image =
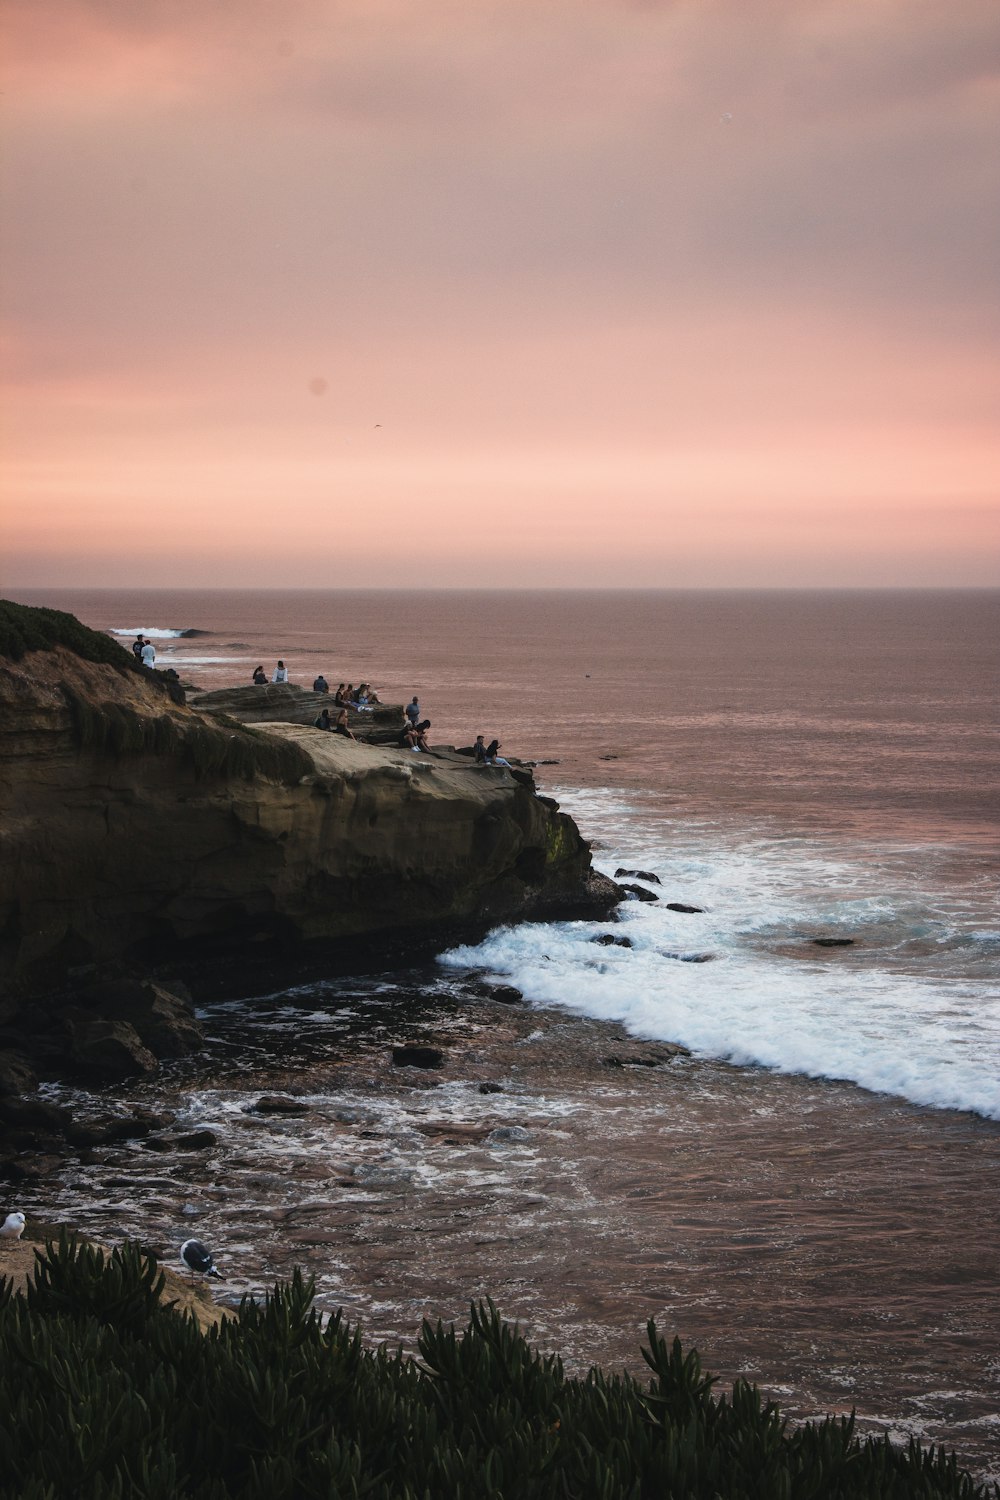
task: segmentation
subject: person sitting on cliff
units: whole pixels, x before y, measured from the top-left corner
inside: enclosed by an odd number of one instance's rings
[[[271,679],[272,683],[287,683],[289,679],[288,671],[283,661],[279,659]]]
[[[258,664],[254,671],[252,679],[254,685],[266,685],[267,680],[266,674],[263,668],[262,664]]]
[[[334,702],[337,707],[347,707],[346,684],[342,682],[338,687],[334,696]]]
[[[352,732],[348,726],[348,709],[345,707],[341,709],[332,731],[354,741],[357,737]]]
[[[481,765],[486,763],[487,754],[484,734],[480,733],[476,737],[475,743],[473,747],[474,758],[477,765]]]
[[[381,701],[372,687],[370,683],[364,683],[361,690],[364,692],[366,701],[369,705],[380,705]]]
[[[500,747],[500,742],[494,738],[486,748],[485,755],[484,764],[490,765],[509,766],[510,763],[505,758],[501,757],[497,753]]]
[[[370,704],[368,685],[364,683],[360,683],[354,695],[353,705],[359,712],[369,712],[373,711]]]
[[[324,708],[319,716],[314,722],[315,726],[319,729],[331,732],[334,730],[334,725],[331,721],[329,708]]]
[[[415,725],[409,725],[402,730],[400,740],[401,745],[415,751],[429,752],[430,748],[426,732],[431,726],[431,720],[425,720]]]
[[[313,682],[313,691],[317,693],[321,693],[325,694],[329,692],[329,686],[324,676],[320,673]]]

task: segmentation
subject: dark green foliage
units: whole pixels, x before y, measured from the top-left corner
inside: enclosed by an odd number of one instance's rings
[[[313,1286],[297,1273],[260,1305],[245,1298],[237,1317],[206,1335],[162,1298],[163,1281],[153,1260],[131,1245],[109,1255],[63,1240],[39,1255],[33,1283],[23,1296],[0,1284],[0,1496],[26,1500],[233,1500],[605,1500],[919,1500],[971,1500],[984,1495],[942,1452],[855,1439],[852,1420],[829,1420],[790,1431],[752,1386],[737,1382],[730,1399],[716,1399],[695,1354],[667,1345],[649,1325],[651,1384],[594,1370],[583,1380],[567,1379],[558,1357],[537,1355],[489,1303],[475,1305],[465,1334],[425,1323],[416,1360],[364,1348],[338,1315],[323,1323],[312,1307]]]
[[[86,661],[109,664],[119,669],[137,670],[131,651],[124,648],[114,638],[86,627],[71,614],[52,609],[26,606],[0,599],[0,654],[18,662],[29,652],[64,646]]]
[[[100,751],[119,757],[141,754],[177,756],[191,764],[198,776],[248,780],[258,776],[292,785],[315,769],[311,756],[297,743],[274,738],[220,715],[211,726],[192,719],[180,720],[168,714],[145,716],[129,707],[109,701],[96,704],[76,692],[72,685],[64,681],[60,685],[72,713],[75,742],[80,749]]]

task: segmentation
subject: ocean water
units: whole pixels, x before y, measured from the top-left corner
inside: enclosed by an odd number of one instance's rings
[[[620,920],[631,945],[596,949],[586,923],[524,927],[492,934],[483,945],[442,956],[448,968],[483,967],[516,984],[530,1000],[621,1023],[636,1036],[682,1042],[704,1056],[855,1083],[923,1105],[971,1111],[1000,1120],[1000,592],[327,592],[181,592],[40,594],[24,601],[61,606],[128,643],[140,629],[158,643],[158,660],[208,688],[248,681],[257,662],[287,661],[293,681],[371,679],[386,702],[418,692],[440,743],[469,744],[479,730],[500,737],[507,753],[542,762],[535,774],[593,840],[599,869],[638,868],[658,875],[658,904],[631,903]],[[698,906],[696,915],[668,911],[668,901]]]

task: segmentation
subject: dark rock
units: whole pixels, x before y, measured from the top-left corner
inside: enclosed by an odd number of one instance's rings
[[[77,1012],[64,1013],[70,1034],[73,1061],[87,1076],[104,1081],[118,1081],[141,1074],[150,1075],[157,1071],[157,1060],[130,1023]]]
[[[479,1085],[479,1093],[483,1095],[501,1094],[505,1091],[502,1086],[496,1083],[490,1082],[484,1082]]]
[[[443,1066],[444,1054],[442,1050],[433,1046],[408,1044],[394,1046],[392,1050],[392,1060],[395,1065],[430,1069]]]
[[[185,987],[176,981],[168,985],[148,980],[126,978],[91,986],[79,996],[81,1004],[110,1019],[124,1022],[133,1027],[143,1044],[158,1058],[172,1058],[188,1055],[199,1050],[203,1042],[203,1033],[195,1018],[191,998]]]
[[[36,1098],[0,1097],[0,1123],[12,1128],[41,1130],[50,1135],[63,1135],[72,1121],[72,1115],[68,1109],[45,1100]]]
[[[659,897],[655,893],[648,890],[644,887],[628,883],[621,885],[622,890],[628,892],[633,898],[646,903],[655,903],[659,901]]]
[[[704,909],[695,906],[677,902],[666,903],[666,908],[676,912],[688,914],[695,914],[702,913]]]
[[[617,946],[625,948],[632,948],[633,944],[631,939],[623,936],[621,937],[608,933],[603,933],[594,937],[592,940],[596,944],[604,946]]]
[[[628,869],[619,867],[615,872],[615,878],[623,877],[630,877],[659,885],[662,883],[659,878],[655,873],[634,869]]]
[[[852,946],[855,942],[854,938],[836,937],[818,937],[811,939],[813,945],[829,948]]]
[[[492,1000],[502,1004],[511,1005],[523,1002],[523,994],[513,986],[492,984],[486,981],[478,981],[469,986],[471,993],[480,998]]]
[[[506,985],[492,987],[490,998],[499,1003],[506,1005],[515,1005],[523,1002],[523,995],[516,987]]]
[[[690,1056],[690,1050],[679,1044],[669,1043],[659,1047],[654,1051],[648,1050],[622,1056],[612,1055],[602,1059],[604,1066],[619,1069],[634,1067],[654,1068],[670,1064],[677,1056]]]
[[[617,761],[620,757],[616,754],[609,754],[600,755],[599,759],[602,761]]]
[[[0,1052],[0,1097],[19,1095],[35,1087],[37,1079],[28,1061],[21,1053],[13,1051]]]
[[[257,1100],[255,1104],[248,1107],[245,1112],[267,1114],[300,1115],[309,1112],[310,1106],[304,1102],[283,1096],[263,1096]]]
[[[185,1151],[196,1151],[208,1149],[218,1144],[218,1137],[216,1133],[208,1129],[201,1129],[176,1137],[173,1143],[176,1148]]]
[[[147,1135],[150,1131],[167,1129],[175,1123],[176,1115],[170,1111],[160,1111],[144,1106],[134,1106],[130,1112],[130,1118],[134,1127],[134,1136]]]

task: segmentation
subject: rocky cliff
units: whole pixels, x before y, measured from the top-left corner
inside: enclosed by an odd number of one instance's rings
[[[522,778],[444,752],[429,756],[342,739],[304,724],[273,722],[253,727],[187,707],[172,684],[135,665],[125,650],[66,616],[4,604],[0,606],[0,1022],[8,1043],[76,990],[89,996],[93,1015],[95,990],[123,972],[184,977],[197,991],[204,975],[226,973],[233,988],[312,954],[332,965],[343,952],[430,934],[445,942],[452,932],[511,918],[606,905],[612,892],[591,879],[589,850],[573,822]]]

